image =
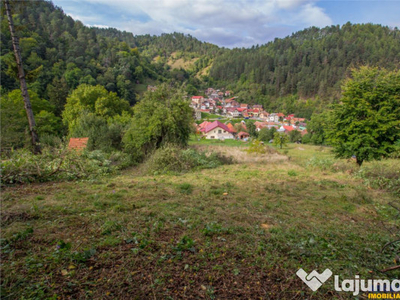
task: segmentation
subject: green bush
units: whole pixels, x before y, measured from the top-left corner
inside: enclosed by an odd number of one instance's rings
[[[259,140],[256,139],[251,142],[247,150],[246,149],[247,153],[250,153],[263,154],[267,152],[266,148],[263,143]]]
[[[128,166],[129,157],[125,154],[115,153],[110,155],[98,150],[96,151],[79,153],[75,151],[70,151],[65,148],[43,148],[41,155],[35,155],[26,149],[22,149],[11,151],[8,159],[3,160],[0,164],[2,184],[26,183],[31,182],[41,182],[57,180],[71,180],[83,178],[89,178],[112,173],[117,169]]]
[[[231,159],[224,157],[220,154],[214,153],[207,155],[203,152],[199,152],[191,148],[185,149],[172,145],[167,145],[155,151],[147,160],[144,165],[147,172],[152,173],[184,172],[194,169],[205,169],[214,168],[224,164],[232,163]]]
[[[42,147],[50,147],[57,148],[62,147],[63,143],[63,139],[56,135],[50,134],[43,134],[41,135],[40,136],[40,143]]]
[[[319,168],[323,170],[331,170],[334,164],[334,160],[333,159],[325,158],[321,158],[313,157],[309,159],[306,164],[306,167],[313,168]]]

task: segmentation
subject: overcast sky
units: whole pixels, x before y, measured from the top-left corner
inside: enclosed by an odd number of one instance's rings
[[[250,47],[257,44],[263,44],[277,37],[281,38],[299,30],[312,26],[323,27],[329,25],[343,24],[349,21],[353,23],[372,23],[385,25],[393,27],[400,27],[400,0],[382,1],[355,0],[351,1],[281,0],[53,0],[54,4],[62,8],[65,13],[89,26],[106,27],[112,27],[130,32],[135,35],[148,34],[156,34],[178,32],[190,34],[200,40],[231,48],[236,47]]]

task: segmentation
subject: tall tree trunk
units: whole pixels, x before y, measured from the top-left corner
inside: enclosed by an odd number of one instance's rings
[[[39,139],[36,130],[36,125],[28,92],[23,67],[21,54],[19,46],[19,40],[15,33],[15,31],[11,13],[9,0],[5,0],[4,2],[9,25],[10,32],[11,34],[13,47],[18,69],[18,73],[20,84],[22,94],[25,108],[27,115],[31,136],[31,140],[34,154],[40,153],[41,151],[39,143]]]

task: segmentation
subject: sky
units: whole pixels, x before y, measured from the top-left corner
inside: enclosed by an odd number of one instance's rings
[[[179,32],[189,34],[202,41],[209,42],[222,47],[232,48],[237,47],[247,47],[264,44],[276,38],[283,38],[295,32],[312,26],[323,27],[333,25],[342,25],[347,22],[356,23],[371,23],[400,28],[400,0],[382,0],[378,1],[362,0],[345,1],[339,0],[206,0],[51,0],[55,5],[62,8],[65,13],[89,26],[104,27],[112,27],[139,35],[145,34],[158,35],[165,33]]]

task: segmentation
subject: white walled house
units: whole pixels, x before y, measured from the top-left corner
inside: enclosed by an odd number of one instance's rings
[[[214,122],[208,124],[202,131],[206,138],[207,139],[234,139],[234,137],[228,126],[218,121],[214,121]]]

